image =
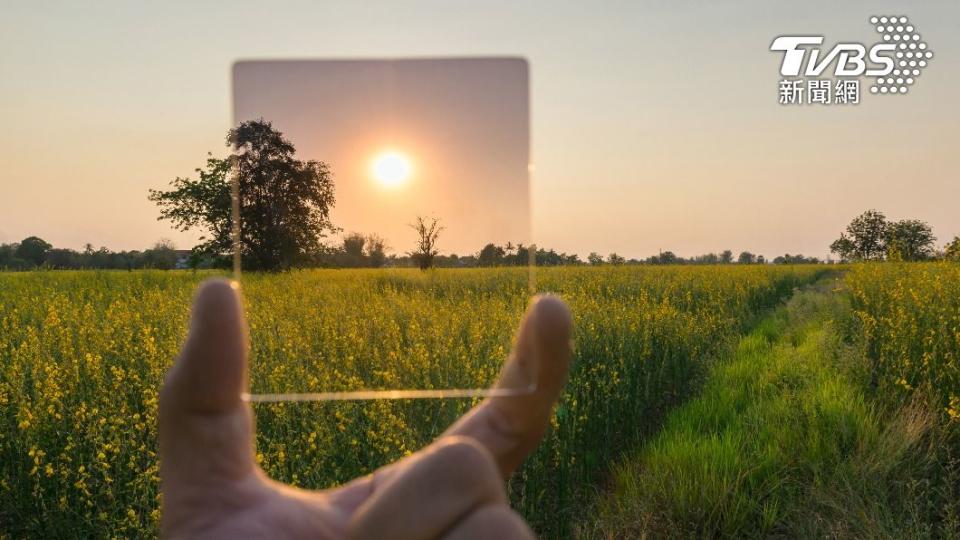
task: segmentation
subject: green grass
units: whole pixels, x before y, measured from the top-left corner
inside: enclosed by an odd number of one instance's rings
[[[937,461],[939,444],[930,408],[917,401],[896,409],[886,409],[866,397],[864,381],[856,375],[856,350],[842,340],[836,324],[848,317],[847,295],[825,284],[800,292],[741,340],[732,357],[715,365],[700,395],[669,415],[661,433],[614,467],[611,491],[598,500],[596,519],[583,525],[580,536],[600,538],[651,537],[917,537],[949,535],[951,525],[936,502],[943,483],[931,482],[942,470]]]

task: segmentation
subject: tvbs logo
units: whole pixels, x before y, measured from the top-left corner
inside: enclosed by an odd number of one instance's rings
[[[906,94],[933,57],[933,53],[906,16],[872,16],[869,21],[883,38],[869,46],[854,42],[839,42],[825,52],[821,47],[824,41],[824,36],[780,36],[774,39],[769,50],[783,53],[779,73],[784,77],[779,83],[780,104],[859,104],[860,77],[875,78],[870,84],[870,92],[876,94]],[[837,80],[819,78],[825,73]]]

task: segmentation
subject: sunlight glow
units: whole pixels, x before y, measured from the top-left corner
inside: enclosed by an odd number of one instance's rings
[[[379,154],[374,158],[372,168],[373,176],[382,186],[391,188],[400,186],[408,180],[412,171],[412,166],[410,160],[405,154],[395,151],[389,151]]]

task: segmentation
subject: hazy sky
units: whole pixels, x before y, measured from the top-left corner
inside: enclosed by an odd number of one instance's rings
[[[644,256],[666,248],[685,255],[724,249],[756,251],[770,256],[785,252],[825,256],[828,244],[854,215],[872,206],[895,218],[921,218],[932,224],[941,244],[959,232],[960,162],[956,137],[960,2],[763,2],[713,3],[439,2],[330,2],[210,3],[50,2],[4,3],[0,26],[0,243],[36,234],[59,246],[79,248],[86,242],[118,249],[142,248],[164,236],[187,248],[195,236],[177,233],[161,221],[145,194],[202,165],[207,152],[224,153],[223,138],[231,123],[230,68],[236,59],[476,56],[525,56],[530,62],[533,224],[537,243],[567,251]],[[907,96],[864,96],[858,107],[784,107],[777,104],[780,56],[767,50],[775,35],[823,34],[827,45],[840,41],[876,42],[870,15],[907,15],[936,55]]]

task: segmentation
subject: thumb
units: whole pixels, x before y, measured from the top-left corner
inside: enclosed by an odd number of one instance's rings
[[[224,501],[216,496],[231,497],[232,491],[222,487],[246,477],[256,470],[253,440],[253,416],[249,405],[242,402],[241,395],[247,386],[248,339],[239,292],[235,283],[223,279],[207,281],[201,285],[194,300],[188,339],[167,378],[160,394],[159,416],[160,474],[164,508],[160,528],[168,532],[206,518],[197,510],[205,505],[224,505]]]
[[[248,333],[237,283],[229,280],[216,279],[204,282],[200,287],[194,301],[191,317],[189,336],[174,366],[168,375],[165,389],[173,407],[187,413],[210,414],[229,412],[241,404],[241,394],[246,391],[248,384],[248,362],[249,346]]]
[[[554,296],[540,296],[532,302],[520,326],[513,352],[503,369],[496,388],[510,390],[532,388],[532,392],[516,395],[491,397],[462,418],[447,431],[446,435],[458,435],[470,437],[481,443],[494,457],[504,477],[508,477],[539,443],[547,428],[552,410],[564,387],[570,363],[571,351],[572,317],[565,304]]]
[[[568,373],[571,353],[572,318],[566,305],[557,297],[546,295],[535,298],[525,314],[516,337],[513,352],[503,369],[496,387],[507,389],[521,388],[532,386],[532,394],[517,397],[513,396],[496,397],[490,398],[490,404],[514,425],[506,426],[510,431],[524,433],[545,428],[546,420],[564,387]]]

